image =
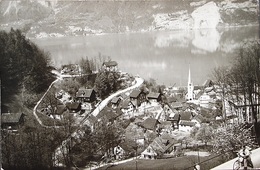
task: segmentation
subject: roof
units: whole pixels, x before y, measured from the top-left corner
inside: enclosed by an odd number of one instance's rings
[[[177,101],[177,98],[175,97],[167,97],[167,99],[168,103],[172,103]]]
[[[130,95],[130,97],[135,98],[136,98],[140,95],[141,91],[139,90],[133,90]]]
[[[84,89],[80,88],[76,94],[77,99],[78,98],[82,97],[87,98],[91,97],[92,93],[95,92],[93,89]]]
[[[115,61],[107,61],[109,62],[105,62],[102,64],[108,67],[113,67],[118,65],[119,64]]]
[[[97,116],[96,118],[98,119],[101,118],[105,117],[109,120],[112,120],[123,114],[123,112],[119,109],[115,109],[115,110],[106,106],[107,107],[103,108]]]
[[[182,108],[183,106],[182,102],[173,102],[175,103],[171,103],[172,108]]]
[[[1,118],[1,122],[4,123],[19,123],[20,120],[22,116],[23,115],[25,114],[21,113],[2,113]]]
[[[180,115],[180,117],[181,115],[180,120],[186,120],[190,121],[192,116],[193,115],[189,112],[181,112]]]
[[[178,121],[180,117],[180,114],[178,113],[176,113],[173,118],[173,120]]]
[[[76,102],[72,102],[74,103],[67,103],[66,105],[69,109],[76,110],[80,108],[80,103]]]
[[[154,130],[156,125],[159,123],[161,123],[156,119],[152,118],[148,118],[142,122],[141,125],[141,126],[145,128],[145,129]]]
[[[135,151],[137,147],[137,144],[134,140],[128,139],[126,140],[119,144],[119,145],[124,151],[129,152],[134,152]]]
[[[179,125],[190,126],[191,126],[191,127],[195,125],[197,123],[193,122],[184,120],[181,120],[179,123]]]
[[[194,119],[198,121],[200,123],[204,123],[205,121],[204,117],[201,115],[199,114],[195,116]]]
[[[174,140],[166,140],[161,137],[157,137],[157,139],[156,137],[150,145],[151,149],[152,147],[153,149],[158,155],[162,155],[164,153],[174,144]]]
[[[214,85],[214,82],[212,80],[208,79],[203,83],[204,88],[205,87],[209,87]]]
[[[57,106],[55,112],[55,114],[59,115],[63,114],[66,110],[66,106],[62,104],[58,105]]]
[[[160,93],[150,92],[147,96],[148,99],[158,99],[159,98],[161,94]]]
[[[119,97],[114,97],[113,99],[112,97],[111,103],[116,104],[122,99]]]
[[[127,99],[125,100],[124,100],[121,106],[121,108],[126,109],[128,108],[129,104],[129,103],[133,105],[134,107],[135,105],[129,100],[131,99]]]

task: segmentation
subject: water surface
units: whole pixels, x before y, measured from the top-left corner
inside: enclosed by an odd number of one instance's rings
[[[120,70],[136,75],[137,74],[146,79],[152,78],[156,80],[158,84],[182,86],[186,86],[188,77],[188,70],[190,65],[192,80],[194,84],[201,85],[206,79],[210,78],[211,73],[214,68],[220,66],[228,66],[232,63],[232,59],[237,53],[237,49],[246,41],[258,39],[258,27],[253,26],[249,27],[243,27],[224,30],[209,29],[191,30],[166,31],[142,33],[108,34],[102,35],[93,35],[73,37],[60,37],[36,39],[31,39],[41,48],[50,52],[54,65],[58,67],[65,64],[78,62],[83,57],[88,56],[89,58],[94,57],[98,57],[99,53],[106,56],[110,56],[112,60],[118,61]]]

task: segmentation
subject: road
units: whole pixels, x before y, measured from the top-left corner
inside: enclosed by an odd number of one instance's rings
[[[122,90],[120,90],[115,93],[111,95],[101,102],[98,106],[91,114],[96,117],[98,114],[108,103],[113,98],[121,94],[134,89],[140,86],[144,81],[142,78],[136,77],[135,80],[136,81],[135,85],[132,86]]]
[[[254,168],[259,169],[260,169],[260,148],[253,150],[252,153],[251,158],[254,165]],[[234,162],[238,159],[237,158],[233,159],[227,162],[216,167],[210,170],[230,170],[228,169],[232,170],[233,168],[233,166]]]

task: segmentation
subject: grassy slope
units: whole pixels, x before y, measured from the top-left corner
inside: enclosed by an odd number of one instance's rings
[[[147,160],[137,160],[137,167],[138,169],[147,170],[185,170],[183,169],[189,170],[193,170],[193,168],[192,168],[198,160],[197,156],[187,156],[183,157],[173,158],[167,159]],[[220,164],[221,162],[219,158],[220,157],[217,157],[213,159],[210,159],[214,156],[211,156],[207,157],[200,157],[200,161],[205,163],[201,163],[201,169],[206,170],[207,170]],[[136,169],[136,164],[135,160],[126,163],[113,166],[109,165],[98,169],[100,170],[107,169],[107,168],[111,170],[129,170]]]

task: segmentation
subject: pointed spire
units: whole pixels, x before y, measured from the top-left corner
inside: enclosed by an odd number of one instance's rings
[[[193,97],[193,92],[194,88],[192,82],[191,83],[191,78],[190,65],[189,66],[189,72],[188,79],[187,94],[186,99],[189,100],[193,100],[194,96]]]
[[[191,82],[191,76],[190,69],[190,65],[189,63],[189,68],[188,81],[188,86],[190,86]]]

